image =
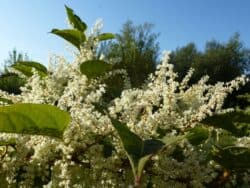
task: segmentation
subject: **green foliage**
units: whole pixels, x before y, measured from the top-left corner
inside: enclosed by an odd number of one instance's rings
[[[249,63],[250,55],[249,51],[244,47],[242,42],[241,42],[238,34],[236,34],[225,44],[219,42],[214,40],[207,42],[205,50],[202,52],[198,51],[194,43],[191,43],[181,48],[177,48],[171,55],[170,62],[174,64],[175,68],[179,75],[181,80],[184,76],[190,67],[194,67],[195,71],[192,81],[193,83],[197,81],[204,75],[209,75],[210,77],[209,83],[215,83],[218,81],[229,81],[242,74],[248,69],[250,65]]]
[[[13,68],[19,71],[25,75],[25,76],[29,77],[33,75],[32,69],[35,69],[38,73],[42,77],[47,75],[47,68],[43,65],[37,62],[31,61],[19,61],[17,62],[11,66]]]
[[[178,48],[170,54],[170,61],[174,66],[175,71],[178,72],[179,79],[181,80],[186,74],[190,68],[194,66],[195,63],[199,61],[201,54],[197,49],[194,43],[190,43],[185,46],[180,48]],[[195,70],[198,71],[200,70]]]
[[[250,135],[250,110],[238,110],[236,111],[235,111],[223,114],[215,115],[211,117],[209,117],[202,121],[202,123],[218,128],[222,128],[230,132],[236,136],[246,136]]]
[[[130,131],[128,127],[117,120],[113,119],[112,118],[112,123],[117,132],[126,151],[131,165],[135,180],[135,185],[136,185],[140,183],[141,176],[145,165],[152,155],[157,153],[164,145],[163,141],[151,139],[149,140],[142,140],[139,136],[134,133]]]
[[[22,78],[21,78],[17,75],[13,73],[5,73],[1,75],[0,76],[0,89],[3,91],[5,91],[9,93],[16,94],[20,94],[21,92],[20,87],[23,86],[24,86],[25,82],[26,81]]]
[[[214,147],[211,154],[213,159],[225,168],[232,170],[239,171],[246,170],[250,168],[249,164],[250,154],[250,148],[242,147],[237,146],[236,143],[237,137],[250,136],[250,111],[249,106],[244,109],[237,109],[236,111],[230,112],[224,114],[220,114],[209,117],[201,122],[205,124],[217,128],[221,128],[223,131],[220,133],[211,133],[213,139],[212,143]],[[248,100],[248,94],[244,94],[246,95],[240,96],[241,99]],[[247,105],[247,102],[243,103]]]
[[[73,45],[80,50],[80,47],[85,40],[86,40],[86,36],[80,31],[75,29],[66,29],[62,30],[54,29],[51,31],[51,33],[59,36],[63,38],[67,41],[71,43]]]
[[[199,126],[198,126],[194,128],[193,127],[190,131],[189,129],[189,132],[186,137],[191,144],[194,145],[198,145],[202,143],[203,142],[208,139],[209,135],[209,132],[207,128]]]
[[[16,64],[17,62],[22,61],[29,61],[29,58],[27,54],[19,53],[18,53],[16,49],[14,49],[10,52],[9,53],[9,57],[4,62],[4,71],[1,73],[0,78],[0,90],[6,91],[6,92],[14,94],[20,94],[21,92],[20,87],[25,85],[25,81],[24,79],[19,77],[17,74],[11,73],[9,72],[8,68]]]
[[[221,148],[217,148],[216,152],[215,150],[214,153],[214,160],[216,161],[226,168],[231,170],[240,171],[248,169],[250,169],[250,162],[249,164],[250,156],[250,148],[249,148],[233,146],[231,147]]]
[[[250,131],[250,111],[248,107],[247,109],[213,116],[202,121],[203,124],[189,130],[185,133],[175,136],[161,137],[163,139],[150,139],[144,140],[139,136],[130,130],[126,125],[118,120],[111,118],[112,124],[117,132],[121,142],[129,160],[135,180],[135,186],[139,186],[143,172],[148,161],[156,154],[171,145],[176,144],[181,140],[186,139],[194,146],[204,149],[207,143],[214,150],[204,152],[212,153],[212,159],[213,159],[227,169],[238,171],[249,169],[250,148],[236,146],[236,137],[245,136],[249,136]],[[1,97],[0,101],[6,102],[10,105],[0,107],[0,132],[23,134],[42,135],[61,138],[70,121],[70,115],[56,107],[44,104],[12,104],[12,101]],[[155,69],[158,46],[155,42],[156,35],[150,33],[150,25],[145,25],[136,27],[129,22],[124,27],[121,35],[117,35],[118,42],[111,43],[109,47],[111,51],[106,54],[110,57],[122,57],[122,61],[116,65],[115,68],[125,68],[132,79],[132,85],[139,88],[146,78],[147,74],[151,72]],[[182,78],[189,67],[199,67],[200,73],[214,74],[211,82],[230,78],[227,74],[217,75],[227,67],[233,72],[231,76],[237,75],[243,71],[244,63],[240,65],[242,55],[240,52],[241,45],[237,39],[231,41],[226,45],[222,45],[214,41],[207,44],[206,50],[203,54],[197,51],[195,45],[191,44],[186,47],[179,49],[172,55],[172,59],[175,63],[175,68],[180,71],[180,75]],[[79,49],[86,42],[85,32],[87,26],[69,7],[65,6],[69,21],[73,28],[64,30],[53,29],[52,33],[65,39]],[[80,66],[80,71],[90,79],[94,79],[103,75],[114,68],[112,65],[100,60],[95,59],[83,62]],[[31,76],[33,67],[42,76],[47,76],[47,69],[39,63],[31,61],[17,61],[11,66],[27,76]],[[111,96],[103,96],[111,99],[119,96],[122,90],[122,82],[121,77],[114,76],[109,80],[103,80],[107,85],[107,91]],[[103,146],[103,156],[106,158],[110,157],[115,149],[112,143],[112,138],[106,137],[95,143],[97,143]],[[110,33],[97,34],[97,40],[102,41],[112,39],[116,36]],[[181,161],[185,157],[181,151],[181,147],[177,145],[173,154],[175,158]],[[102,114],[106,114],[105,107],[102,103],[93,104]],[[15,140],[0,141],[0,146],[3,146],[15,144]],[[215,71],[208,66],[214,59]],[[186,57],[188,60],[185,65],[178,64],[178,62],[185,62]],[[43,184],[42,180],[38,178],[38,184]],[[203,64],[194,64],[199,61],[202,60]],[[164,130],[158,130],[164,135]],[[211,131],[208,126],[215,128]]]
[[[86,41],[86,37],[85,32],[87,28],[87,24],[81,20],[81,18],[75,14],[73,10],[65,5],[65,7],[67,15],[69,22],[73,28],[74,29],[61,29],[63,30],[56,29],[52,29],[51,33],[56,35],[64,39],[70,43],[74,46],[75,46],[79,51],[81,46],[84,46],[84,42]],[[103,41],[111,39],[114,39],[115,37],[116,36],[111,33],[103,33],[96,36],[96,40]]]
[[[250,122],[249,109],[244,111],[242,110],[238,110],[234,112],[230,112],[225,114],[221,114],[206,118],[203,122],[208,125],[213,126],[217,128],[222,128],[219,134],[215,131],[211,134],[213,139],[212,143],[214,147],[211,154],[213,159],[225,168],[232,170],[238,171],[250,169],[249,163],[250,153],[250,148],[237,146],[236,143],[237,137],[249,136],[250,130]]]
[[[63,30],[56,29],[52,29],[51,33],[56,35],[64,39],[70,43],[74,46],[79,50],[80,50],[80,48],[86,40],[86,37],[84,33],[87,28],[87,25],[76,15],[74,13],[72,9],[66,6],[65,7],[66,11],[69,22],[73,28],[74,29],[61,29]]]
[[[80,67],[81,72],[87,76],[89,78],[95,78],[104,74],[112,69],[112,65],[105,62],[106,61],[98,60],[88,60],[90,61],[86,61],[81,64]]]
[[[73,10],[65,5],[65,8],[67,13],[68,19],[70,23],[73,27],[73,28],[82,32],[84,32],[87,28],[86,22],[85,24],[78,16],[74,14]]]
[[[153,25],[148,23],[141,25],[135,26],[130,20],[124,24],[120,33],[116,35],[116,40],[108,43],[102,44],[99,53],[103,53],[107,58],[121,59],[116,65],[117,68],[122,68],[126,70],[131,81],[132,87],[140,87],[145,81],[150,73],[154,72],[156,67],[159,50],[159,46],[156,40],[159,35],[152,32]]]
[[[98,34],[97,38],[99,41],[103,41],[113,39],[115,38],[115,35],[111,33],[103,33],[99,35]]]
[[[60,138],[70,121],[70,117],[67,113],[62,111],[54,106],[43,104],[15,104],[7,106],[0,106],[0,132],[14,133],[25,134],[31,134],[46,135]]]

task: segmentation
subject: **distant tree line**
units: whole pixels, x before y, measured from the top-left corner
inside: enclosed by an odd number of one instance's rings
[[[9,52],[9,57],[5,60],[4,61],[4,69],[2,73],[0,75],[0,89],[9,93],[18,94],[21,92],[20,87],[24,85],[25,84],[25,80],[24,79],[19,77],[17,74],[10,72],[9,72],[8,68],[12,66],[14,64],[20,61],[27,61],[30,59],[27,54],[27,53],[18,52],[16,49],[13,49],[13,50]]]
[[[234,79],[235,77],[245,73],[250,70],[250,50],[246,48],[240,40],[239,34],[236,34],[225,43],[221,43],[215,40],[209,41],[206,43],[204,51],[199,51],[194,43],[190,43],[183,47],[179,48],[172,52],[170,60],[174,65],[175,69],[179,74],[179,78],[182,79],[191,66],[196,70],[195,71],[192,81],[195,82],[199,80],[203,75],[209,75],[210,77],[209,83],[214,83],[220,81],[228,81]]]

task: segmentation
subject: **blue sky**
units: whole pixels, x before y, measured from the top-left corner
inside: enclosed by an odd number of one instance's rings
[[[199,49],[203,49],[204,45],[207,40],[215,39],[225,43],[235,32],[239,32],[246,47],[250,47],[250,0],[22,0],[0,0],[0,63],[8,57],[8,51],[10,51],[15,47],[18,51],[27,52],[32,59],[43,63],[47,65],[49,54],[52,53],[69,56],[69,52],[65,49],[65,42],[61,39],[49,33],[52,28],[67,28],[66,14],[64,8],[64,3],[70,7],[89,25],[93,25],[96,19],[102,18],[104,22],[104,26],[103,31],[116,33],[120,30],[123,23],[130,19],[136,24],[147,22],[155,24],[154,32],[160,33],[159,39],[161,50],[173,50],[192,41],[196,43]]]

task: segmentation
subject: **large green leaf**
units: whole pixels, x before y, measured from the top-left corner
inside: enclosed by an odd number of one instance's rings
[[[221,149],[220,149],[214,153],[214,160],[216,161],[226,168],[231,169],[229,170],[234,170],[238,171],[243,170],[250,169],[250,150],[249,148],[233,146],[232,147],[228,147]]]
[[[233,134],[237,136],[245,136],[250,135],[250,111],[248,110],[242,111],[244,110],[238,110],[236,111],[223,114],[216,115],[209,117],[202,121],[202,123],[216,127],[225,129],[225,130],[229,131]]]
[[[86,61],[81,64],[80,67],[81,72],[87,76],[87,77],[91,79],[91,78],[95,78],[102,75],[107,72],[111,70],[112,69],[112,65],[105,62],[106,61],[98,60],[88,60],[90,61]]]
[[[86,39],[86,37],[83,32],[80,31],[75,29],[66,29],[62,30],[54,29],[51,32],[51,33],[61,37],[63,38],[70,43],[80,50],[80,47],[82,44]]]
[[[190,129],[186,137],[191,144],[194,145],[198,145],[202,143],[203,142],[208,139],[209,135],[209,132],[207,128],[201,126],[197,126],[197,127]]]
[[[57,137],[61,138],[65,129],[68,125],[70,121],[70,117],[68,113],[61,110],[54,106],[49,105],[45,104],[25,104],[15,104],[7,106],[0,106],[0,132],[12,133],[29,134],[45,135],[50,136]]]
[[[128,154],[129,155],[131,156],[135,163],[136,162],[141,158],[143,147],[143,140],[137,135],[131,131],[129,129],[126,125],[118,121],[119,120],[112,119],[112,123],[118,133],[121,140],[123,144],[124,148]]]
[[[97,38],[100,42],[101,41],[113,39],[115,38],[115,35],[111,33],[103,33],[99,35],[98,34]]]
[[[112,123],[115,128],[116,129],[121,140],[123,144],[123,146],[127,153],[132,169],[134,175],[135,181],[136,182],[140,180],[145,165],[152,155],[157,153],[164,145],[163,141],[153,139],[145,140],[143,140],[137,135],[131,131],[129,129],[126,125],[118,121],[119,120],[112,119]]]
[[[82,32],[84,32],[87,28],[86,22],[85,24],[77,15],[75,15],[73,10],[65,5],[66,10],[68,18],[68,19],[70,23],[73,27],[73,28],[78,30]]]
[[[25,75],[29,77],[33,75],[32,69],[34,68],[38,73],[41,76],[46,76],[47,74],[47,68],[43,65],[37,62],[31,61],[20,61],[16,63],[11,66],[12,67],[17,70],[21,72]]]

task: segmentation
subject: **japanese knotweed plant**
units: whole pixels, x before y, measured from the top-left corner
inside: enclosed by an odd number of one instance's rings
[[[72,29],[53,29],[51,33],[60,36],[76,47],[75,58],[73,62],[68,62],[65,58],[52,55],[48,69],[37,62],[19,62],[10,68],[26,80],[26,85],[21,88],[22,92],[19,96],[0,91],[0,146],[0,177],[2,186],[7,187],[133,187],[196,187],[248,185],[250,180],[249,175],[250,140],[249,135],[249,111],[234,111],[230,109],[222,109],[224,99],[230,93],[246,82],[245,76],[241,76],[227,83],[207,84],[208,77],[204,76],[199,82],[191,86],[188,84],[193,72],[192,68],[180,83],[176,79],[178,75],[173,70],[173,65],[168,63],[169,57],[167,52],[163,53],[162,62],[158,65],[157,69],[140,88],[131,88],[129,79],[125,70],[115,69],[114,60],[97,55],[98,45],[101,41],[115,38],[113,34],[99,32],[102,25],[99,21],[92,30],[88,31],[87,26],[70,8],[66,7],[67,16]]]

